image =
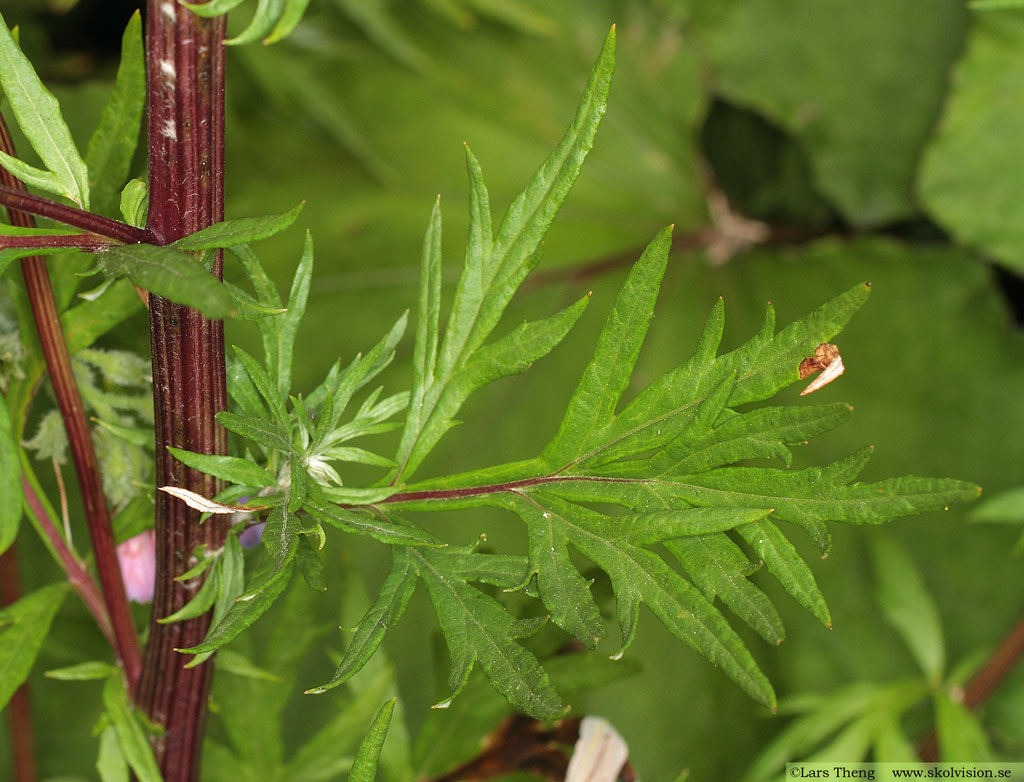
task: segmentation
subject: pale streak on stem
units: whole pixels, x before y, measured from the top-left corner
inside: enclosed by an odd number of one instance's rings
[[[55,456],[52,456],[52,462],[59,493],[61,509],[61,513],[65,535],[68,545],[73,551],[73,544],[66,490],[59,464]]]

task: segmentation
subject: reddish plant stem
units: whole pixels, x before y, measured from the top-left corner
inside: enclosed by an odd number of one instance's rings
[[[1024,619],[1021,619],[1007,635],[982,667],[972,678],[964,689],[962,703],[968,710],[974,710],[984,702],[997,688],[1024,655]],[[922,744],[918,754],[924,762],[934,762],[939,756],[939,747],[936,733],[932,731]]]
[[[116,642],[112,626],[105,602],[96,584],[82,563],[74,556],[40,498],[27,478],[22,475],[23,493],[29,509],[56,552],[70,584],[78,593],[112,647],[116,649]]]
[[[0,185],[0,204],[12,210],[50,219],[127,244],[141,243],[149,240],[149,235],[146,231],[112,219],[25,192],[22,183],[9,174],[4,179],[4,184]]]
[[[104,601],[113,631],[115,655],[124,670],[129,689],[133,689],[141,669],[141,654],[137,636],[124,588],[111,523],[89,425],[73,371],[46,265],[43,257],[31,256],[21,260],[23,274],[41,347],[67,435],[91,540]],[[23,227],[35,227],[33,215],[9,206],[8,210],[12,224]],[[6,123],[0,117],[0,147],[9,154],[14,155],[13,143]],[[4,191],[15,192],[24,185],[4,170],[0,175]]]
[[[975,709],[996,689],[1024,654],[1024,619],[1021,619],[1005,638],[985,664],[971,680],[965,688],[963,702],[968,709]]]
[[[36,782],[37,774],[35,762],[32,723],[31,706],[27,684],[22,684],[12,695],[6,709],[9,725],[13,772],[12,782]],[[0,556],[0,605],[7,606],[16,602],[21,596],[21,590],[16,549],[12,546]]]
[[[73,235],[48,235],[0,237],[0,249],[25,249],[58,248],[77,249],[85,252],[94,253],[100,252],[116,243],[107,238],[88,233]]]
[[[149,233],[157,244],[164,244],[223,220],[224,18],[200,19],[179,4],[148,0],[146,37],[149,176]],[[213,548],[223,545],[228,520],[217,516],[200,525],[198,513],[165,493],[156,492],[157,572],[150,636],[136,702],[165,730],[154,746],[165,782],[193,782],[197,777],[213,661],[186,670],[187,659],[173,650],[201,643],[208,628],[210,615],[167,625],[155,622],[179,609],[193,597],[195,588],[173,580],[188,567],[190,555],[201,542]],[[170,457],[167,445],[204,453],[227,453],[227,433],[215,423],[215,414],[227,406],[222,322],[209,321],[195,311],[151,294],[149,301],[154,386],[157,486],[173,485],[211,496],[219,490],[216,480],[190,469]],[[221,258],[214,263],[214,274],[221,277]]]
[[[567,482],[632,483],[642,482],[637,479],[590,476],[575,476],[547,475],[496,484],[450,489],[442,489],[409,491],[396,493],[373,504],[387,504],[452,499],[512,491],[550,483]]]

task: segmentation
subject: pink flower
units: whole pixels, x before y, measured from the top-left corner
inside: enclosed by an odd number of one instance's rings
[[[153,601],[155,582],[155,530],[148,530],[133,537],[118,545],[117,554],[127,597],[132,601],[140,603],[148,603]]]

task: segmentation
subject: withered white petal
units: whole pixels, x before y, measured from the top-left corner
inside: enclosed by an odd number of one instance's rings
[[[170,486],[163,486],[158,489],[185,502],[188,506],[201,512],[223,514],[247,511],[258,510],[259,508],[221,504],[206,498],[198,493],[182,488]]]
[[[821,372],[801,393],[802,396],[812,393],[817,390],[830,383],[844,373],[845,368],[841,357],[837,357],[832,363]]]
[[[594,716],[586,716],[581,720],[579,737],[567,770],[565,782],[615,782],[620,771],[628,758],[628,747],[625,741],[610,723],[602,718]]]

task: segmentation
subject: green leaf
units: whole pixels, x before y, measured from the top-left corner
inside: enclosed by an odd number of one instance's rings
[[[924,674],[931,682],[938,683],[943,677],[945,666],[945,647],[938,609],[909,553],[892,539],[876,534],[870,537],[878,587],[878,599],[887,620],[900,635]]]
[[[409,548],[408,552],[428,591],[451,657],[451,669],[448,681],[450,696],[434,708],[444,708],[464,687],[474,664],[478,663],[494,689],[501,693],[515,708],[540,719],[554,719],[564,714],[566,707],[534,655],[513,640],[534,634],[544,620],[515,619],[497,601],[471,586],[460,578],[452,578],[444,560],[452,553],[445,549]]]
[[[128,764],[140,782],[162,782],[163,778],[146,735],[135,716],[134,711],[120,676],[115,675],[108,678],[103,691],[103,701],[105,713],[113,725],[121,751]]]
[[[403,614],[417,584],[418,572],[412,559],[404,547],[392,547],[393,565],[380,590],[378,596],[356,626],[341,663],[330,680],[323,685],[306,690],[306,694],[321,694],[343,683],[359,672],[378,649],[388,628],[396,624]]]
[[[423,427],[406,466],[418,464],[449,428],[455,424],[454,417],[470,394],[488,383],[506,376],[523,373],[538,359],[543,357],[561,342],[589,304],[589,296],[544,320],[524,323],[505,337],[479,349],[466,366],[454,374],[438,398],[429,420]]]
[[[913,743],[903,730],[898,715],[894,715],[890,718],[881,720],[877,728],[873,756],[874,761],[880,763],[919,763],[919,757]]]
[[[1024,487],[1019,487],[998,494],[984,501],[970,511],[967,518],[973,522],[1017,524],[1024,524]]]
[[[577,611],[579,603],[590,599],[577,587],[572,591],[551,589],[551,583],[565,585],[567,569],[572,567],[565,549],[567,541],[610,576],[616,597],[622,644],[616,657],[621,656],[634,639],[641,601],[645,602],[674,635],[719,667],[753,697],[771,707],[776,703],[772,688],[741,640],[711,603],[653,553],[629,543],[619,529],[618,517],[604,516],[594,511],[564,502],[540,492],[530,492],[529,500],[541,513],[523,514],[531,536],[531,557],[535,547],[534,539],[542,532],[555,531],[540,540],[537,549],[547,545],[552,557],[558,556],[561,576],[545,577],[542,572],[553,567],[547,560],[531,560],[531,567],[539,567],[541,596],[556,622],[568,612]],[[770,633],[782,633],[777,616]],[[762,620],[751,623],[763,630],[766,623]],[[524,504],[518,502],[512,509],[521,513]],[[578,640],[590,644],[596,639],[585,637]],[[744,613],[751,614],[749,606],[744,606]]]
[[[283,314],[278,317],[259,319],[257,324],[262,336],[266,368],[275,383],[281,398],[287,398],[291,385],[291,368],[294,343],[299,324],[304,314],[309,291],[313,265],[313,245],[311,235],[307,232],[305,237],[303,251],[294,276],[287,306],[283,306],[281,299],[255,253],[246,245],[233,246],[230,251],[241,264],[246,274],[256,291],[258,305],[269,311],[280,310]]]
[[[349,777],[349,782],[374,782],[377,772],[377,767],[395,707],[396,699],[392,698],[382,706],[372,723],[369,730],[362,740],[357,751]]]
[[[790,465],[789,447],[837,426],[850,415],[849,405],[770,407],[739,413],[731,407],[763,399],[797,380],[799,364],[818,344],[835,334],[867,297],[867,286],[856,286],[775,335],[774,313],[770,308],[760,332],[736,350],[717,356],[723,325],[722,306],[715,306],[693,359],[651,383],[616,415],[652,314],[668,242],[666,232],[648,250],[625,284],[599,339],[595,360],[586,368],[557,437],[543,457],[403,487],[410,499],[392,498],[396,507],[420,510],[488,505],[512,510],[525,521],[529,535],[528,568],[514,585],[524,587],[534,575],[541,599],[554,621],[588,646],[594,645],[604,629],[589,587],[570,557],[570,546],[609,575],[616,598],[622,654],[634,638],[641,603],[646,603],[672,633],[723,670],[754,698],[773,707],[773,690],[744,644],[713,603],[719,599],[767,640],[778,643],[785,634],[777,612],[765,594],[746,580],[756,566],[725,532],[735,529],[793,597],[828,626],[829,612],[809,568],[775,524],[787,520],[805,529],[824,552],[829,542],[826,520],[878,524],[893,517],[939,509],[977,497],[978,487],[958,481],[906,477],[870,484],[853,483],[871,453],[868,448],[826,467],[799,470],[734,463],[767,458]],[[699,590],[685,580],[656,553],[642,547],[660,543],[674,554]],[[618,505],[626,512],[605,516],[590,504]],[[443,560],[450,579],[459,576],[450,550]]]
[[[148,212],[148,185],[143,179],[132,179],[122,189],[120,199],[120,211],[124,220],[130,225],[139,228],[145,228]]]
[[[266,416],[266,411],[258,392],[241,362],[229,353],[225,357],[228,394],[244,418],[263,421]],[[286,443],[289,439],[286,432],[279,434]],[[273,425],[268,420],[266,423]]]
[[[281,307],[267,307],[260,304],[257,300],[233,283],[227,282],[224,283],[230,294],[235,305],[237,319],[256,321],[272,316],[282,315],[286,310]]]
[[[179,461],[188,466],[233,484],[257,487],[277,486],[277,482],[273,475],[264,468],[249,460],[235,457],[195,453],[190,451],[168,446],[168,451]]]
[[[811,571],[792,544],[773,522],[765,520],[736,527],[737,531],[753,549],[768,570],[794,599],[827,627],[831,628],[832,620],[825,599],[818,586]]]
[[[292,446],[288,434],[274,422],[253,416],[245,416],[223,411],[216,414],[216,420],[227,429],[248,438],[253,441],[272,449],[287,453],[291,450]]]
[[[944,763],[981,763],[994,761],[995,756],[984,729],[976,715],[972,714],[960,700],[955,700],[943,689],[935,693],[936,731],[940,749],[940,760]]]
[[[19,449],[12,430],[6,399],[0,398],[0,495],[8,499],[0,504],[0,553],[6,551],[14,541],[17,535],[22,515],[22,502],[18,499],[22,494]]]
[[[405,427],[395,462],[398,466],[395,471],[396,476],[409,467],[408,461],[420,433],[426,428],[431,411],[427,406],[427,397],[434,385],[440,325],[441,261],[441,224],[440,195],[434,205],[423,246],[420,275],[420,285],[413,364],[413,383]]]
[[[299,781],[331,780],[350,768],[353,762],[353,755],[367,723],[379,707],[381,701],[395,689],[394,676],[390,666],[383,665],[360,680],[360,686],[352,686],[352,697],[347,699],[338,712],[298,749],[289,761],[282,775],[283,779]],[[394,739],[401,737],[401,723],[396,721],[394,725]],[[381,757],[381,764],[384,768],[384,774],[388,773],[385,758]]]
[[[270,34],[264,41],[265,44],[272,44],[282,40],[290,34],[301,20],[311,0],[285,0],[284,10]]]
[[[116,731],[112,725],[108,725],[100,734],[99,745],[99,750],[96,763],[96,768],[102,782],[130,782],[130,771],[126,760],[121,750]]]
[[[245,0],[209,0],[209,2],[201,3],[194,3],[182,2],[180,3],[198,16],[209,18],[225,14],[241,4]]]
[[[961,0],[939,0],[926,6],[887,0],[864,0],[856,5],[827,7],[798,0],[753,0],[728,5],[728,11],[698,35],[706,46],[706,62],[720,95],[731,103],[753,111],[798,140],[810,164],[815,186],[853,225],[880,225],[915,213],[914,182],[920,154],[931,133],[949,86],[948,71],[960,53],[970,16]],[[912,96],[889,91],[887,75],[896,71],[916,85]],[[871,41],[872,69],[864,69],[864,42]],[[832,84],[846,84],[844,90],[830,90]]]
[[[5,152],[0,151],[0,164],[18,179],[26,185],[38,188],[45,191],[67,196],[65,183],[61,181],[56,174],[25,163]]]
[[[880,524],[897,517],[944,509],[953,504],[969,502],[978,496],[978,487],[962,481],[908,477],[892,479],[870,484],[850,483],[863,468],[872,451],[868,448],[826,467],[786,471],[757,467],[725,467],[712,471],[666,478],[655,483],[660,490],[694,505],[769,507],[774,509],[773,519],[790,521],[804,528],[824,554],[830,542],[823,522],[828,520],[859,524]]]
[[[239,676],[271,682],[283,683],[287,681],[284,677],[256,666],[252,661],[243,655],[227,647],[219,651],[216,658],[217,669]]]
[[[203,642],[195,646],[176,650],[188,654],[200,655],[188,663],[186,667],[193,667],[206,659],[201,653],[213,652],[233,639],[250,626],[268,610],[290,581],[294,565],[294,561],[289,561],[282,569],[268,578],[264,576],[265,571],[258,569],[252,580],[261,587],[256,591],[250,587],[249,592],[254,592],[251,599],[234,603],[221,620],[212,626]],[[269,560],[265,556],[264,563]]]
[[[559,524],[556,515],[532,498],[528,497],[514,502],[514,510],[526,523],[529,534],[529,568],[527,578],[536,574],[541,595],[552,614],[552,620],[589,648],[594,648],[604,633],[604,624],[590,591],[590,582],[582,577],[570,559],[568,549],[569,535],[564,525]]]
[[[108,276],[127,276],[134,284],[155,294],[198,310],[209,318],[220,319],[231,316],[234,311],[232,299],[223,284],[192,257],[176,249],[143,244],[113,246],[96,256],[100,265]]]
[[[258,0],[256,10],[252,19],[247,27],[238,35],[223,42],[228,45],[241,45],[252,43],[265,37],[270,33],[276,22],[284,12],[286,0]]]
[[[740,618],[768,642],[778,644],[784,640],[785,634],[781,619],[768,597],[746,578],[757,568],[727,535],[709,534],[698,536],[689,536],[665,542],[666,547],[678,560],[685,571],[710,602],[717,597]]]
[[[67,667],[46,671],[44,675],[49,678],[65,681],[80,681],[104,679],[108,677],[119,673],[119,669],[107,663],[98,661],[87,661]]]
[[[85,159],[89,173],[89,181],[94,211],[107,215],[117,209],[118,195],[128,176],[138,140],[145,101],[145,64],[142,37],[141,15],[137,12],[131,17],[123,35],[120,61],[113,89],[103,109],[99,123],[88,143]]]
[[[1019,158],[1019,148],[1013,141],[1024,129],[1024,115],[1014,103],[1001,109],[997,104],[1007,95],[1017,95],[1024,67],[1020,52],[1024,37],[1024,19],[1020,13],[1009,13],[975,15],[964,55],[958,61],[950,81],[950,91],[939,126],[923,156],[919,192],[931,216],[960,242],[992,255],[1019,272],[1024,266],[1019,250],[1024,233],[1021,228],[1021,185],[1010,169]]]
[[[22,597],[16,602],[0,610],[0,707],[5,706],[13,694],[28,676],[50,627],[54,617],[69,589],[68,583],[57,583],[42,587]]]
[[[453,423],[454,417],[469,391],[454,393],[447,389],[462,369],[469,368],[474,356],[493,331],[513,294],[538,262],[540,243],[577,177],[604,113],[614,63],[615,31],[611,29],[586,86],[574,120],[565,136],[509,208],[493,241],[488,198],[476,160],[466,148],[471,187],[470,229],[466,260],[443,341],[439,351],[440,275],[440,211],[436,204],[425,242],[414,365],[414,385],[405,427],[395,460],[398,466],[384,481],[395,482],[415,471],[427,453]]]
[[[283,505],[277,505],[269,513],[261,540],[265,551],[266,568],[262,564],[253,575],[252,581],[257,585],[249,584],[245,593],[240,597],[239,601],[251,600],[263,587],[258,574],[265,569],[268,581],[274,579],[295,556],[298,544],[298,536],[301,525],[298,518]]]
[[[295,340],[300,321],[305,314],[313,268],[313,243],[311,234],[307,231],[304,241],[303,252],[296,269],[287,303],[287,312],[278,320],[273,323],[277,328],[275,349],[272,353],[276,362],[277,374],[276,380],[279,393],[282,397],[288,394],[291,387],[292,358]],[[268,366],[275,366],[269,363],[270,359],[268,353]]]
[[[233,219],[217,223],[173,242],[170,245],[184,251],[195,251],[225,248],[249,243],[270,237],[286,229],[295,221],[302,210],[304,204],[300,204],[291,210],[280,214],[257,217]]]
[[[289,428],[288,416],[282,399],[278,394],[272,379],[264,368],[250,355],[238,346],[233,346],[233,351],[238,362],[243,366],[272,416],[275,423],[282,430],[286,432]]]
[[[176,611],[166,616],[158,617],[156,621],[162,624],[169,624],[195,618],[203,615],[213,606],[217,599],[220,590],[219,575],[219,567],[215,565],[213,570],[204,578],[200,588],[188,602]]]
[[[650,243],[632,269],[601,332],[593,358],[585,370],[569,404],[557,434],[542,454],[550,464],[561,466],[589,450],[604,439],[604,432],[611,424],[620,398],[628,384],[653,315],[654,307],[671,244],[671,228],[666,228]]]
[[[0,82],[20,127],[48,170],[31,183],[69,198],[85,209],[89,209],[89,187],[88,170],[77,149],[61,113],[57,100],[43,85],[31,64],[22,52],[2,17],[0,15]],[[0,153],[0,163],[17,176],[27,168],[5,153]]]
[[[302,575],[307,584],[313,589],[320,592],[327,591],[328,587],[324,574],[324,567],[316,550],[307,535],[300,535],[296,556],[296,561]]]
[[[613,27],[605,41],[583,93],[573,122],[566,134],[509,208],[494,239],[489,256],[473,263],[479,267],[480,285],[479,295],[474,297],[478,304],[467,307],[467,315],[460,320],[450,322],[443,352],[442,370],[459,365],[487,339],[519,284],[539,261],[537,251],[544,236],[580,172],[584,160],[592,145],[605,109],[614,64],[616,36]],[[487,218],[488,212],[482,205],[478,212],[481,221]],[[481,224],[479,231],[489,233],[490,225]]]
[[[436,537],[416,526],[391,519],[383,520],[374,516],[358,513],[329,504],[318,497],[307,496],[303,508],[321,521],[350,533],[367,535],[387,544],[401,546],[411,545],[416,546],[437,546],[441,544]]]
[[[59,255],[69,253],[76,253],[79,251],[74,248],[58,247],[39,247],[37,248],[9,248],[0,250],[0,274],[4,271],[10,263],[16,260],[30,256],[38,256]]]

